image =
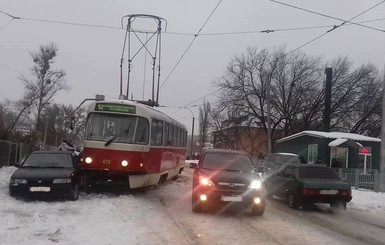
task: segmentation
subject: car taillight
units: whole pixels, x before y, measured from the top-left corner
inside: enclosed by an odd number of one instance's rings
[[[213,182],[213,180],[212,182],[209,178],[202,176],[200,176],[199,179],[199,183],[204,186],[215,186]]]
[[[303,190],[303,194],[304,196],[317,195],[319,194],[319,190],[314,189],[304,188]]]
[[[351,196],[351,190],[339,190],[338,194],[340,195],[347,196]]]

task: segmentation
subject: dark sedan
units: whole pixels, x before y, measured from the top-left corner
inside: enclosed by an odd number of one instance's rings
[[[215,207],[226,206],[232,204],[238,204],[245,209],[251,207],[252,214],[257,215],[263,215],[265,208],[265,195],[262,182],[258,174],[255,170],[251,159],[246,153],[239,151],[228,150],[210,149],[205,152],[197,164],[195,162],[189,166],[194,168],[193,179],[192,202],[192,210],[195,212],[200,212],[208,206]]]
[[[269,197],[274,195],[286,199],[289,207],[294,208],[302,208],[311,203],[329,203],[331,207],[338,207],[340,206],[346,209],[346,203],[351,201],[352,197],[351,192],[351,188],[349,184],[341,180],[334,170],[328,167],[318,165],[302,164],[293,164],[295,163],[285,165],[277,172],[266,178],[264,181],[267,191]]]
[[[9,190],[11,196],[19,196],[38,197],[47,196],[66,197],[72,200],[78,200],[79,188],[81,181],[81,171],[78,165],[77,157],[71,152],[67,151],[40,151],[31,153],[18,167],[18,168],[13,174],[10,179]]]

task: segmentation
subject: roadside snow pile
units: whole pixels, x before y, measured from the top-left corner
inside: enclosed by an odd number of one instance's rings
[[[369,190],[361,189],[356,189],[352,188],[352,194],[353,198],[352,200],[348,205],[349,208],[352,208],[360,210],[367,212],[377,213],[380,212],[384,214],[385,214],[385,193],[381,193],[379,192],[377,193]]]

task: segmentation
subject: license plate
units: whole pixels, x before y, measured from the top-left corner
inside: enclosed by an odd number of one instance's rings
[[[240,202],[242,201],[242,197],[240,196],[221,196],[221,200],[225,202]]]
[[[30,187],[30,192],[50,192],[50,187]]]
[[[320,193],[322,195],[335,195],[339,192],[336,190],[321,190]]]

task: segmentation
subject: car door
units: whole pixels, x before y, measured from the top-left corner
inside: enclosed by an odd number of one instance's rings
[[[293,181],[295,181],[295,175],[294,177],[295,168],[294,166],[288,165],[283,168],[283,169],[277,177],[277,188],[276,195],[280,197],[285,198],[287,197],[287,192],[291,187],[293,185]]]

